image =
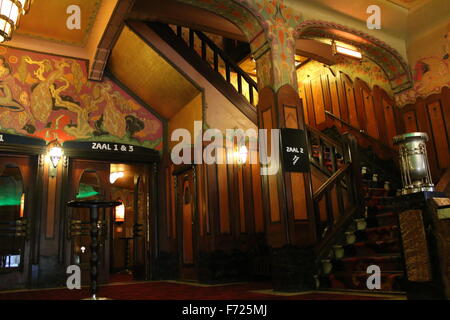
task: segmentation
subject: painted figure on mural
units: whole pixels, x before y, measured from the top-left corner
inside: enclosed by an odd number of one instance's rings
[[[431,56],[423,58],[417,61],[414,68],[414,79],[415,83],[414,88],[419,95],[427,95],[433,92],[442,85],[450,84],[450,70],[449,65],[450,61],[449,57],[450,51],[450,22],[447,27],[447,31],[443,38],[441,48],[443,49],[441,53],[437,53],[436,56]]]
[[[12,110],[10,111],[19,112],[24,110],[23,106],[17,101],[13,97],[12,91],[10,87],[11,72],[11,68],[3,56],[0,56],[0,89],[2,90],[2,94],[0,97],[0,107],[5,108]]]

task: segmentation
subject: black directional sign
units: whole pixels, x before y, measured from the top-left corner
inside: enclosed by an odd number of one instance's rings
[[[281,155],[282,157],[284,170],[287,172],[309,172],[310,168],[309,157],[307,145],[306,135],[304,130],[284,128],[281,131]]]
[[[40,146],[44,146],[47,144],[44,140],[32,137],[16,135],[4,133],[0,133],[0,146],[1,144],[16,145],[21,145]]]

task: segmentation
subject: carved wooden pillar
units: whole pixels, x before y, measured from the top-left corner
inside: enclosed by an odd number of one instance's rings
[[[295,173],[285,172],[280,163],[280,168],[277,174],[273,175],[262,176],[264,209],[267,223],[267,237],[270,247],[281,247],[285,245],[306,246],[313,244],[316,238],[313,215],[312,193],[309,173]],[[295,89],[289,85],[285,85],[275,94],[271,88],[267,87],[260,91],[259,97],[260,101],[258,107],[258,120],[260,129],[268,129],[267,136],[270,144],[270,129],[291,128],[305,130],[301,101]]]

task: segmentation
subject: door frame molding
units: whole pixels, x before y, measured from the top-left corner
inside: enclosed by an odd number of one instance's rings
[[[175,202],[176,218],[177,242],[179,265],[180,270],[179,275],[181,279],[182,275],[182,269],[185,265],[183,259],[183,219],[182,208],[180,205],[180,195],[182,195],[184,191],[184,183],[180,183],[178,180],[180,176],[183,182],[187,180],[182,176],[192,170],[192,185],[191,194],[193,207],[192,218],[193,223],[192,227],[193,243],[193,254],[194,262],[192,265],[195,270],[195,275],[198,280],[199,274],[199,254],[200,250],[199,227],[200,219],[199,221],[198,206],[198,194],[197,190],[198,186],[197,177],[197,169],[196,165],[180,165],[175,167],[175,169],[172,174],[176,181],[175,186]]]
[[[66,259],[67,229],[67,224],[66,209],[65,202],[70,201],[69,197],[70,183],[69,179],[70,171],[69,164],[71,160],[79,160],[113,162],[117,162],[129,164],[138,163],[149,165],[149,172],[151,181],[149,183],[150,190],[149,195],[152,199],[156,199],[156,201],[151,201],[150,208],[150,213],[148,217],[150,220],[148,227],[151,231],[150,241],[154,243],[150,243],[150,255],[146,268],[149,269],[149,278],[152,279],[152,267],[154,258],[158,255],[158,251],[159,247],[157,241],[159,235],[157,230],[158,222],[158,209],[161,204],[159,202],[157,188],[159,177],[158,167],[161,162],[161,157],[159,151],[152,149],[145,149],[145,152],[140,152],[136,154],[102,152],[63,147],[64,152],[63,161],[61,193],[64,195],[59,209],[59,213],[62,218],[59,226],[62,236],[60,242],[59,258],[61,263],[65,263]]]
[[[29,287],[33,281],[32,265],[39,265],[40,237],[42,214],[42,209],[43,199],[46,199],[46,196],[39,196],[44,194],[43,186],[44,166],[44,159],[47,149],[46,143],[43,139],[41,145],[33,145],[1,143],[0,146],[0,156],[4,155],[13,156],[26,156],[30,157],[34,167],[35,177],[33,180],[34,186],[29,186],[29,188],[34,190],[32,199],[28,201],[28,208],[26,214],[30,222],[30,233],[28,242],[30,246],[28,260],[28,267],[23,266],[25,270],[28,270],[28,274],[24,276],[25,281],[24,286]],[[30,208],[37,208],[34,210],[30,210]]]

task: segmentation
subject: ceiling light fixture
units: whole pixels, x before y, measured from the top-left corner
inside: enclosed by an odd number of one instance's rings
[[[17,27],[19,23],[21,16],[27,13],[29,10],[32,0],[2,0],[0,3],[0,42],[11,41],[12,33]]]
[[[337,43],[333,41],[332,44],[332,51],[334,55],[337,54],[342,54],[353,58],[362,59],[362,55],[359,51],[348,48],[338,44]]]

